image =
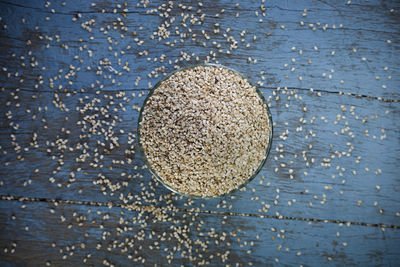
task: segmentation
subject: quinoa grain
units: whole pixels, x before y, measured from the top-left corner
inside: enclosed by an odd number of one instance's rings
[[[176,72],[160,84],[149,97],[143,108],[140,124],[140,142],[150,166],[165,184],[172,189],[184,194],[202,197],[214,197],[228,193],[245,183],[256,171],[265,158],[271,132],[271,124],[265,103],[252,85],[238,74],[228,69],[219,66],[205,65]]]

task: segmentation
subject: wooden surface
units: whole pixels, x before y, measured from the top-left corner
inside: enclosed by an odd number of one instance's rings
[[[400,2],[392,1],[247,1],[236,4],[229,1],[183,2],[151,2],[145,5],[128,2],[45,1],[0,1],[0,266],[127,266],[178,266],[182,265],[233,266],[320,266],[324,265],[399,266],[400,258],[400,120],[400,68],[399,63]],[[273,147],[263,170],[245,189],[225,198],[208,200],[188,199],[171,193],[151,177],[137,151],[135,135],[139,108],[150,88],[166,74],[177,68],[204,61],[220,63],[238,70],[259,85],[270,106],[274,122]],[[166,24],[169,35],[161,35]]]

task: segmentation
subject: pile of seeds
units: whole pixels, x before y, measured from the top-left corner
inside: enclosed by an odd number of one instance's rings
[[[227,193],[243,184],[252,176],[265,158],[271,129],[268,115],[265,104],[257,92],[255,87],[251,85],[242,76],[228,69],[216,66],[198,66],[193,68],[177,72],[164,81],[160,85],[149,98],[143,110],[142,120],[140,124],[140,141],[150,165],[165,184],[183,194],[204,197],[213,197]]]

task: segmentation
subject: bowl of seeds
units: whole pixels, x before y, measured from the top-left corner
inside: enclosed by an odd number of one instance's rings
[[[180,69],[168,75],[152,88],[146,98],[141,108],[138,121],[138,138],[139,150],[148,168],[159,182],[175,193],[190,197],[211,198],[224,196],[243,187],[256,177],[266,161],[272,142],[272,117],[267,104],[262,94],[257,87],[241,74],[234,70],[224,66],[215,64],[201,64]]]

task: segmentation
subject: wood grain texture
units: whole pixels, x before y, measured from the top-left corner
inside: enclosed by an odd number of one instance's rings
[[[25,44],[28,39],[31,41],[30,50],[35,54],[40,66],[46,66],[49,78],[55,75],[60,68],[66,70],[70,64],[81,69],[70,81],[74,82],[73,86],[67,86],[64,82],[64,87],[77,90],[88,88],[90,84],[98,80],[104,85],[104,89],[119,90],[131,88],[137,76],[141,77],[140,88],[148,88],[148,82],[156,83],[160,78],[146,76],[155,69],[164,66],[166,72],[171,72],[176,59],[179,65],[196,62],[195,57],[199,57],[200,61],[206,60],[212,50],[216,55],[215,60],[221,63],[239,70],[256,81],[260,80],[260,71],[265,71],[266,85],[318,89],[335,92],[344,92],[400,100],[395,86],[399,83],[398,67],[393,60],[400,56],[397,31],[399,23],[398,18],[398,2],[382,7],[380,3],[348,6],[342,3],[331,4],[336,8],[330,7],[322,1],[313,1],[295,4],[289,7],[287,3],[280,1],[264,4],[268,14],[263,18],[257,1],[249,1],[237,8],[232,7],[231,3],[222,1],[215,5],[205,5],[201,9],[207,16],[201,25],[194,24],[180,29],[179,34],[175,33],[174,26],[178,26],[182,20],[180,16],[183,11],[176,3],[170,13],[178,18],[170,26],[171,32],[169,38],[160,42],[149,37],[164,20],[157,14],[146,14],[146,9],[128,6],[133,13],[123,13],[122,8],[107,2],[92,8],[89,2],[74,1],[63,7],[59,5],[46,8],[38,1],[30,1],[14,5],[2,0],[4,22],[9,27],[0,33],[10,52],[26,53]],[[120,74],[110,78],[103,78],[94,71],[105,57]],[[238,48],[226,54],[230,44],[221,33],[231,36],[238,42]],[[2,60],[17,63],[9,66],[11,71],[19,65],[18,59],[5,54]],[[17,86],[31,88],[34,84],[27,79],[34,73],[29,69],[24,83]],[[92,20],[96,21],[89,33],[82,28],[81,24]],[[104,35],[99,29],[111,24],[111,29]],[[182,53],[193,55],[188,62],[180,57]],[[70,21],[79,11],[82,16],[77,22]],[[19,21],[23,15],[29,18],[29,23],[23,24]],[[220,34],[214,34],[215,23],[219,23]],[[160,63],[161,54],[168,56],[166,62]],[[49,89],[47,80],[38,88]],[[248,57],[258,60],[256,64],[248,63]],[[129,62],[130,71],[123,70],[122,66]],[[202,30],[210,36],[210,41],[203,37]],[[180,34],[186,34],[187,38],[181,43]],[[216,18],[215,15],[222,9],[227,10]],[[166,41],[177,44],[172,47],[165,45]],[[199,7],[195,7],[188,14],[195,14]],[[309,24],[313,24],[318,29],[314,31],[310,29]],[[306,18],[302,16],[304,8],[308,9]],[[147,51],[148,55],[139,56],[140,51]],[[247,29],[248,33],[243,37],[239,34]],[[326,30],[321,30],[325,23],[329,25]],[[88,50],[92,50],[93,56],[89,57]],[[144,43],[139,46],[135,38]],[[304,21],[305,26],[300,26],[299,21]],[[253,15],[258,9],[259,17]],[[257,35],[257,40],[253,41],[253,35]],[[70,60],[76,55],[80,59]],[[11,16],[11,14],[21,14],[21,16]],[[51,16],[50,20],[45,20],[46,16]],[[93,70],[85,70],[89,65]],[[390,12],[390,8],[394,8],[395,12]],[[53,7],[55,14],[50,14]],[[46,35],[53,40],[46,40]],[[300,48],[303,53],[298,55]],[[389,71],[383,70],[390,66]],[[263,22],[257,22],[261,17]],[[67,45],[68,49],[60,47]],[[391,74],[391,80],[386,79]],[[379,81],[374,78],[380,76]],[[116,83],[110,82],[114,78]],[[103,8],[106,12],[100,13]],[[129,44],[132,48],[126,49]],[[291,72],[293,66],[296,70]]]
[[[152,266],[168,262],[168,255],[173,254],[171,264],[202,265],[203,260],[209,266],[233,265],[246,266],[250,263],[256,266],[268,266],[276,264],[289,265],[314,265],[323,264],[327,266],[348,265],[395,265],[399,248],[399,237],[393,229],[382,232],[379,228],[350,225],[352,226],[318,223],[311,223],[288,220],[263,219],[255,217],[249,218],[241,216],[225,216],[213,214],[178,212],[166,212],[164,217],[177,221],[173,224],[159,221],[146,212],[141,215],[150,217],[145,225],[133,222],[140,219],[137,212],[115,207],[111,208],[94,206],[54,204],[43,202],[20,202],[0,201],[1,235],[0,241],[8,251],[0,250],[1,264],[14,263],[21,265],[43,265],[47,262],[57,266],[74,266],[81,265],[86,257],[86,264],[96,266],[103,265],[105,261],[116,266],[124,266],[134,264]],[[181,234],[174,236],[173,228],[182,229]],[[226,251],[230,252],[224,261],[222,256]],[[15,243],[15,252],[11,252]],[[357,236],[356,232],[364,232]],[[163,234],[165,239],[161,241]]]
[[[173,265],[202,265],[201,253],[208,258],[210,267],[226,264],[244,266],[251,262],[256,266],[275,265],[382,265],[395,266],[399,261],[400,202],[399,157],[400,68],[397,63],[399,52],[400,3],[395,1],[342,2],[334,1],[247,1],[237,5],[225,0],[203,2],[203,7],[193,1],[176,1],[165,18],[168,1],[163,8],[159,1],[149,3],[147,7],[131,2],[98,1],[94,4],[86,1],[50,2],[0,0],[0,213],[0,266],[44,266],[48,260],[51,265],[131,265],[134,258],[137,265],[166,265],[170,251],[174,256]],[[274,121],[274,137],[271,153],[260,175],[243,190],[225,198],[208,200],[188,199],[172,194],[153,179],[137,152],[135,137],[138,111],[149,89],[165,75],[176,68],[204,61],[220,63],[236,69],[258,84],[269,103]],[[160,242],[165,251],[149,250],[159,238],[148,236],[151,232],[171,234],[171,240]],[[127,252],[123,252],[123,238],[136,238],[144,233]],[[167,20],[169,37],[160,40],[156,34]],[[214,243],[224,233],[228,234],[231,245]],[[224,253],[229,250],[231,254],[224,263],[219,255],[209,260],[211,254]],[[119,217],[129,220],[129,230],[118,233],[123,223]],[[205,252],[195,240],[208,241]],[[188,236],[173,233],[189,228]],[[102,124],[96,133],[92,127],[96,121]],[[186,249],[184,240],[192,245],[194,249]],[[237,48],[230,50],[233,40],[237,41]],[[171,251],[174,246],[188,252]],[[10,253],[14,241],[17,245],[14,253]],[[86,161],[76,161],[87,153]],[[145,217],[145,222],[131,223]],[[16,201],[21,197],[27,197],[24,202]],[[67,219],[60,224],[61,214]],[[55,198],[61,202],[54,208]],[[83,263],[88,254],[93,255]]]
[[[399,126],[395,118],[398,114],[397,104],[349,96],[330,95],[299,91],[296,98],[289,90],[272,91],[264,88],[263,93],[270,101],[272,114],[275,121],[272,152],[258,179],[249,184],[245,192],[235,192],[233,200],[228,196],[226,207],[232,206],[231,211],[265,215],[264,204],[270,204],[267,214],[311,218],[395,225],[399,225],[398,209],[399,199],[396,168],[398,151]],[[132,146],[128,145],[127,133],[135,133],[138,112],[130,106],[140,106],[145,96],[132,98],[128,104],[121,98],[113,99],[114,104],[102,94],[98,95],[78,94],[67,97],[64,93],[62,101],[69,112],[52,109],[54,112],[32,111],[27,118],[25,110],[32,106],[43,107],[54,99],[52,93],[42,93],[35,99],[32,92],[21,92],[19,99],[21,106],[13,112],[12,120],[5,120],[0,132],[3,136],[1,145],[5,151],[11,151],[2,157],[9,165],[0,166],[1,173],[8,173],[0,190],[2,195],[10,195],[91,201],[91,200],[120,203],[120,194],[140,195],[144,186],[156,194],[166,195],[170,192],[159,185],[152,189],[148,184],[154,182],[149,171],[141,168],[144,164],[137,151],[137,147],[133,145],[134,155],[121,156]],[[102,151],[103,147],[97,144],[97,140],[104,142],[104,135],[94,136],[87,140],[89,147],[87,151],[92,155],[84,162],[75,162],[83,150],[75,148],[82,142],[78,136],[86,133],[78,123],[84,115],[73,109],[91,102],[95,98],[101,100],[97,107],[110,105],[109,119],[98,118],[110,122],[115,114],[123,120],[114,125],[113,131],[119,138],[120,147],[110,150],[99,163],[102,167],[91,166],[96,148]],[[14,153],[10,134],[15,134],[18,145],[32,143],[32,132],[38,133],[38,148],[30,146],[28,152]],[[203,203],[207,210],[224,210],[219,199],[211,200],[195,200],[193,205],[196,209]],[[59,138],[68,140],[66,147],[60,150],[53,146],[48,153],[46,142],[56,142]],[[111,186],[93,185],[93,181],[99,181],[99,174],[111,180]],[[13,131],[7,127],[10,122],[19,123],[18,131]],[[112,109],[123,103],[127,108],[126,112]],[[71,170],[76,174],[76,182],[69,183]],[[124,160],[126,164],[112,164],[113,160]],[[117,185],[122,186],[114,194],[111,189]],[[71,134],[62,133],[61,128],[69,129]],[[23,162],[15,160],[19,154],[24,158]],[[175,204],[180,207],[186,202],[179,200]],[[331,166],[322,166],[329,158]],[[62,166],[58,163],[61,157],[65,159]],[[357,200],[363,200],[361,207],[357,206]],[[56,182],[50,183],[49,177],[54,177]],[[78,99],[89,97],[81,104]],[[346,118],[336,120],[338,114]],[[132,158],[132,163],[128,164],[126,158]],[[301,117],[308,123],[299,123]],[[371,108],[379,112],[370,114]],[[29,179],[33,183],[23,186]],[[100,187],[107,195],[100,194]],[[380,168],[383,174],[375,173]],[[44,165],[38,158],[46,160]],[[378,213],[380,209],[384,210],[383,214]],[[35,121],[30,117],[37,115]],[[364,134],[368,129],[369,137]],[[359,164],[355,163],[360,155]],[[382,188],[377,191],[377,184]],[[350,112],[351,105],[355,111]],[[346,124],[351,125],[347,131]],[[137,170],[132,168],[139,165]],[[128,186],[121,185],[128,182]],[[378,206],[372,205],[376,201]],[[354,149],[348,152],[353,145]]]

